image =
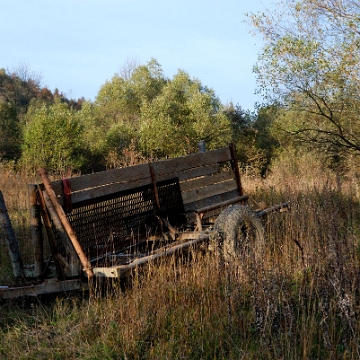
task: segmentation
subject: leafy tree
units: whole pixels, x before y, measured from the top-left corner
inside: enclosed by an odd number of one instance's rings
[[[8,160],[12,159],[16,159],[19,157],[20,153],[21,138],[20,135],[21,130],[20,129],[19,123],[16,119],[16,110],[14,105],[4,101],[0,101],[0,159],[3,158]]]
[[[69,169],[80,169],[83,165],[85,161],[84,156],[84,147],[81,140],[83,129],[78,113],[57,99],[54,104],[50,105],[45,104],[40,108],[36,108],[28,113],[23,135],[22,157],[22,161],[26,166],[26,168],[35,170],[39,167],[44,167],[49,171],[63,173]]]
[[[52,103],[54,100],[54,96],[48,88],[40,86],[41,78],[29,69],[27,65],[21,64],[11,72],[0,68],[0,158],[8,160],[16,160],[21,156],[22,129],[24,125],[27,112],[30,108],[40,107],[45,103]]]
[[[203,140],[207,143],[208,148],[213,148],[229,143],[231,130],[229,120],[221,110],[221,103],[212,90],[205,87],[197,79],[191,79],[185,71],[179,71],[172,79],[168,81],[159,94],[151,101],[143,101],[141,108],[141,120],[139,144],[141,149],[147,156],[164,157],[172,157],[190,153],[196,151],[198,141]]]
[[[25,115],[31,100],[36,97],[39,91],[39,79],[34,74],[30,73],[27,67],[23,66],[19,66],[12,74],[4,69],[0,69],[0,154],[0,158],[16,160],[20,155],[22,121]]]
[[[257,113],[251,113],[242,109],[240,105],[234,105],[231,103],[225,107],[224,112],[230,121],[232,132],[232,140],[236,145],[238,159],[242,167],[248,171],[265,176],[274,155],[275,150],[279,145],[279,141],[278,134],[273,134],[274,128],[274,123],[281,109],[276,106],[269,106],[259,107]]]
[[[192,79],[185,72],[180,71],[171,79],[165,77],[161,68],[157,61],[152,59],[148,64],[139,66],[132,63],[126,64],[125,68],[102,86],[95,101],[95,111],[91,122],[103,133],[103,141],[97,143],[105,157],[111,158],[111,166],[121,163],[124,152],[130,145],[134,151],[141,150],[141,157],[161,157],[181,155],[194,151],[199,140],[205,140],[209,148],[225,144],[230,140],[230,130],[228,118],[221,110],[222,105],[212,90],[205,87],[197,80]],[[93,132],[93,126],[86,127],[86,133]]]
[[[104,124],[108,130],[111,126],[120,122],[127,123],[136,126],[140,117],[140,109],[143,101],[150,101],[157,96],[166,82],[160,66],[153,58],[148,64],[139,66],[133,69],[128,68],[120,74],[115,74],[111,80],[106,82],[100,89],[95,101],[98,109],[98,116],[102,118]]]
[[[331,0],[284,0],[271,12],[249,15],[256,32],[261,34],[265,44],[255,68],[260,89],[267,100],[278,103],[286,109],[291,110],[291,122],[287,122],[285,129],[290,133],[296,135],[299,140],[314,143],[328,151],[335,152],[341,150],[360,152],[360,90],[359,86],[360,70],[360,3],[356,0],[335,1]]]

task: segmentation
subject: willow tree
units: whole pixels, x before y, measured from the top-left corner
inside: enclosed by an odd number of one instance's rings
[[[139,130],[139,140],[140,148],[146,156],[165,157],[172,157],[184,155],[192,152],[197,151],[197,144],[201,139],[206,142],[208,149],[215,148],[223,145],[227,145],[231,137],[231,129],[229,119],[223,111],[220,101],[212,89],[203,86],[199,80],[191,78],[186,72],[179,70],[172,79],[168,81],[159,94],[152,100],[143,102],[141,108],[141,118]]]
[[[254,69],[257,76],[260,91],[268,101],[279,104],[291,112],[291,121],[287,120],[285,129],[290,133],[296,135],[299,140],[310,142],[334,152],[344,150],[360,153],[360,8],[359,0],[284,0],[275,5],[275,10],[257,14],[248,15],[256,32],[263,36],[264,46]]]

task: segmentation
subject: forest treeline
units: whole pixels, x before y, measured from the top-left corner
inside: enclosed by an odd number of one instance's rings
[[[69,99],[57,90],[53,91],[41,86],[40,79],[25,66],[13,71],[0,70],[0,159],[19,168],[34,171],[41,166],[54,173],[76,171],[84,173],[133,164],[139,162],[183,155],[197,151],[198,141],[205,140],[208,150],[232,143],[236,144],[241,165],[257,174],[265,175],[274,157],[294,153],[298,156],[309,151],[322,159],[324,165],[343,171],[353,167],[360,152],[360,66],[360,3],[354,0],[335,2],[331,0],[284,0],[279,7],[256,14],[248,14],[249,22],[255,33],[263,38],[263,48],[254,67],[259,91],[263,96],[265,105],[258,106],[254,112],[242,109],[241,104],[222,104],[215,92],[181,69],[171,79],[165,76],[159,63],[154,58],[142,66],[132,61],[126,63],[120,71],[102,85],[93,101]]]
[[[83,99],[69,99],[58,90],[52,91],[42,86],[39,78],[25,65],[12,72],[0,69],[0,159],[22,169],[34,171],[39,167],[44,167],[50,172],[62,174],[71,171],[86,173],[111,168],[130,165],[144,161],[183,155],[198,151],[198,141],[204,140],[208,149],[214,149],[235,141],[237,146],[240,160],[243,166],[251,167],[252,171],[264,174],[278,142],[269,132],[274,113],[270,107],[260,109],[257,115],[244,111],[240,105],[222,104],[215,92],[181,69],[171,79],[165,76],[159,63],[153,59],[143,66],[132,62],[125,64],[120,72],[116,74],[100,88],[94,101]]]

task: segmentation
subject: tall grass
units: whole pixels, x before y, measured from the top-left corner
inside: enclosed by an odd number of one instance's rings
[[[292,204],[292,212],[270,215],[266,222],[266,248],[261,261],[235,264],[228,267],[222,266],[217,254],[201,249],[195,249],[180,258],[169,258],[135,271],[125,288],[114,282],[108,296],[93,301],[82,295],[61,297],[55,299],[28,299],[2,303],[0,315],[0,358],[11,359],[274,359],[360,359],[359,280],[359,264],[360,246],[359,239],[360,207],[352,178],[339,180],[334,173],[323,171],[315,159],[292,159],[290,163],[282,162],[274,166],[273,173],[268,179],[246,178],[243,182],[252,199],[250,205],[255,208],[264,203],[268,205],[290,200]],[[16,211],[16,203],[24,204],[24,198],[13,199],[10,192],[9,212]],[[18,183],[25,187],[23,179],[17,178]]]

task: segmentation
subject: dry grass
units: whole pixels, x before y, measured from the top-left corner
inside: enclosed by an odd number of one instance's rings
[[[333,174],[320,171],[316,161],[298,159],[296,164],[288,165],[282,163],[276,166],[272,176],[265,181],[251,178],[244,179],[244,186],[254,200],[250,205],[262,202],[273,204],[288,200],[292,201],[292,213],[270,215],[266,224],[267,244],[265,254],[259,263],[244,263],[230,269],[221,267],[217,255],[201,250],[193,250],[190,255],[179,259],[169,258],[135,272],[129,286],[124,290],[114,283],[111,296],[89,301],[85,296],[71,296],[55,299],[27,299],[3,304],[0,316],[0,358],[9,359],[356,359],[360,358],[359,275],[359,238],[360,208],[354,185],[349,178],[340,183]],[[25,234],[26,218],[20,219],[27,206],[23,191],[15,190],[25,186],[27,180],[9,171],[14,186],[3,192],[18,233]]]

